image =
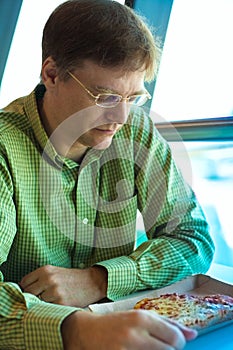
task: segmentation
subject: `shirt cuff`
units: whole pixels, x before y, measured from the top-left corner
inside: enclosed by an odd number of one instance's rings
[[[106,268],[108,272],[108,284],[107,297],[112,300],[116,300],[123,296],[131,293],[135,291],[136,287],[137,275],[137,267],[135,262],[130,258],[125,256],[121,256],[95,264],[102,266]]]
[[[63,343],[61,333],[61,325],[64,319],[72,313],[80,309],[72,307],[46,303],[47,302],[40,302],[34,306],[25,314],[23,322],[24,324],[24,331],[25,343],[26,349],[35,350],[45,350],[63,349]]]

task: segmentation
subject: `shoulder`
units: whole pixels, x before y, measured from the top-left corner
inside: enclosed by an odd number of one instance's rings
[[[0,111],[0,134],[3,139],[4,135],[11,134],[12,137],[16,132],[21,132],[30,127],[29,121],[27,116],[25,112],[24,104],[25,104],[26,97],[21,97],[12,102],[8,105],[2,109]]]

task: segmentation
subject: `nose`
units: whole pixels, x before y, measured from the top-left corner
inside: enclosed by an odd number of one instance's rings
[[[128,118],[130,110],[130,104],[124,101],[125,102],[121,102],[116,106],[112,108],[108,109],[106,109],[106,117],[108,120],[108,122],[113,122],[119,124],[125,124]]]

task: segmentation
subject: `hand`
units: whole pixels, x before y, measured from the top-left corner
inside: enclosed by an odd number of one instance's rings
[[[175,323],[171,323],[160,317],[154,312],[143,310],[134,310],[126,312],[117,312],[104,315],[93,314],[85,311],[74,312],[63,321],[61,331],[65,350],[92,350],[98,348],[98,350],[142,350],[181,350],[185,346],[186,340],[190,340],[196,337],[197,332]]]
[[[37,269],[25,276],[23,278],[19,284],[24,292],[30,293],[40,297],[44,301],[65,305],[80,307],[84,307],[105,297],[107,289],[107,270],[103,267],[95,266],[85,269],[70,269],[47,265]]]

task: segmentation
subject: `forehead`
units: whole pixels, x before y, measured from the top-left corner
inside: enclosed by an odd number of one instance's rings
[[[106,88],[110,90],[118,92],[124,90],[128,91],[130,90],[137,91],[142,89],[144,85],[145,71],[141,70],[133,71],[126,71],[124,67],[120,66],[114,67],[103,67],[91,61],[86,60],[81,67],[76,69],[75,73],[82,82],[87,84],[91,87],[101,87]]]

